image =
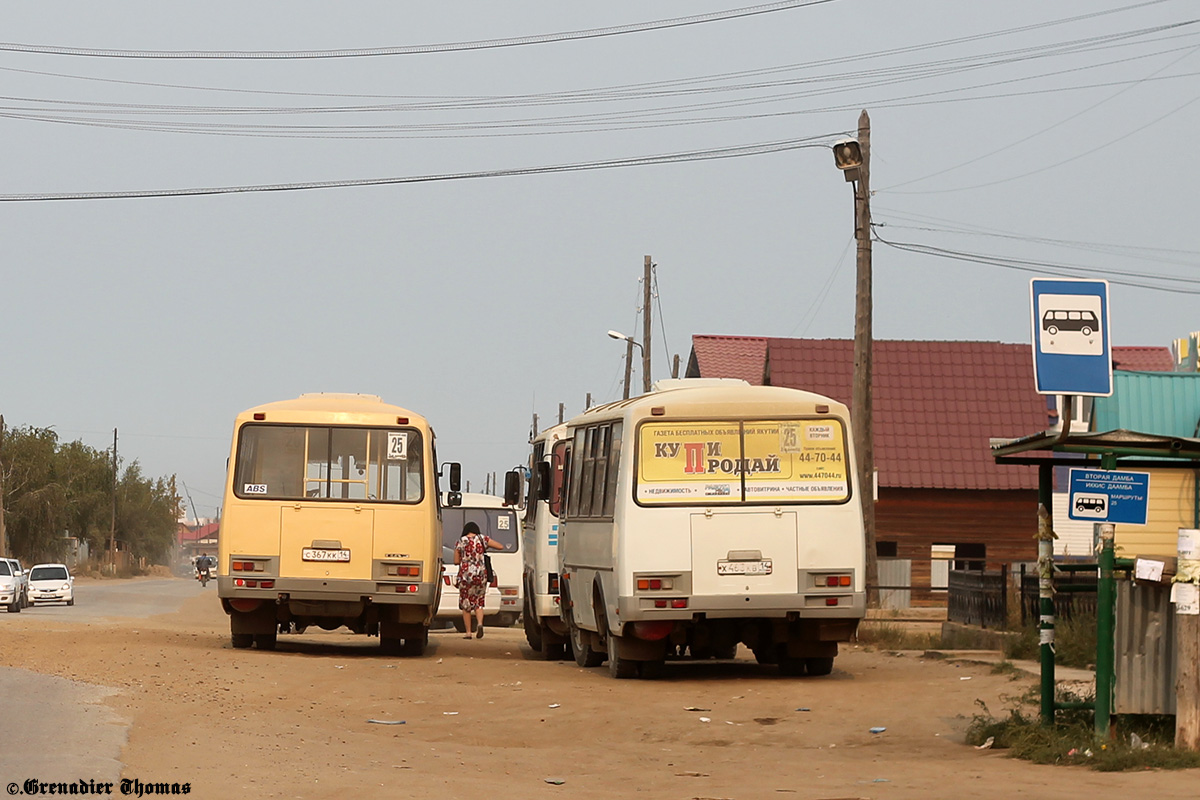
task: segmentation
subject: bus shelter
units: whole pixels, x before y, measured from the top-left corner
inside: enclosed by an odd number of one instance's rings
[[[1040,609],[1039,635],[1041,664],[1041,714],[1044,724],[1053,724],[1055,709],[1084,706],[1094,708],[1097,736],[1107,737],[1113,708],[1115,677],[1114,653],[1115,571],[1133,572],[1136,560],[1116,557],[1113,545],[1113,524],[1100,523],[1100,550],[1096,564],[1055,566],[1053,558],[1053,487],[1055,466],[1109,470],[1171,469],[1200,470],[1200,438],[1159,435],[1121,429],[1104,432],[1071,432],[1068,417],[1059,431],[1051,430],[1014,440],[992,440],[992,454],[997,464],[1038,467],[1038,562]],[[1059,703],[1055,702],[1053,575],[1064,568],[1099,570],[1097,625],[1096,692],[1093,703]],[[1174,663],[1179,665],[1176,702],[1177,744],[1200,750],[1200,680],[1196,666],[1200,658],[1200,617],[1190,617],[1187,625],[1177,619]],[[1196,481],[1192,526],[1200,529],[1200,480]],[[1148,680],[1170,682],[1172,664],[1168,663]]]

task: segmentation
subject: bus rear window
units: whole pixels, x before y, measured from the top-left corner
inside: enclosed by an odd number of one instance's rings
[[[851,498],[845,427],[840,419],[825,417],[817,419],[702,422],[649,422],[640,426],[636,498],[643,505],[676,504],[795,503],[841,503]]]
[[[417,430],[321,426],[247,425],[240,429],[234,483],[235,494],[241,498],[284,499],[315,499],[357,501],[419,502],[423,496],[423,447],[421,434]]]

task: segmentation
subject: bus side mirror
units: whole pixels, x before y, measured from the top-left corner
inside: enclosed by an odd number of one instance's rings
[[[505,473],[504,500],[505,505],[516,507],[520,504],[522,478],[521,474],[515,470]]]
[[[448,464],[449,470],[449,488],[452,493],[461,491],[461,464],[457,462],[451,462]]]
[[[536,464],[536,495],[535,500],[540,501],[549,501],[551,489],[551,465],[547,462],[543,461]]]
[[[457,507],[462,505],[462,494],[458,491],[449,491],[446,496],[446,503],[447,507]]]

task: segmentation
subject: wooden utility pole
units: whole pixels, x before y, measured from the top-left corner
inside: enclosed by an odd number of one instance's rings
[[[679,378],[679,372],[680,358],[678,353],[673,356],[672,378]]]
[[[869,606],[878,604],[878,574],[875,521],[872,403],[873,399],[872,262],[869,170],[870,166],[870,121],[867,111],[863,110],[858,121],[858,139],[862,160],[855,188],[855,235],[857,242],[857,264],[854,355],[854,379],[852,391],[851,421],[854,428],[854,443],[858,469],[858,480],[865,531],[866,561],[866,582]]]
[[[538,424],[538,416],[535,411],[532,416],[532,429],[531,440],[537,436],[539,431]]]
[[[590,392],[586,393],[585,406],[585,410],[590,409],[592,405],[592,396]]]
[[[558,409],[558,424],[562,424],[564,421],[564,404],[559,402]]]
[[[651,310],[652,296],[652,258],[649,254],[644,259],[643,314],[642,361],[643,383],[643,393],[649,393],[651,389],[651,346],[652,314]]]
[[[117,444],[117,428],[114,428],[112,492],[111,517],[109,544],[109,558],[111,571],[115,575],[116,567],[115,532],[117,503],[118,469]]]
[[[629,399],[630,395],[630,389],[631,369],[633,345],[632,339],[626,339],[626,345],[625,365],[623,387],[623,399]]]

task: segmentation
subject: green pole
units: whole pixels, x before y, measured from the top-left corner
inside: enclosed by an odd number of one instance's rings
[[[1053,464],[1039,464],[1038,507],[1038,553],[1037,568],[1039,579],[1039,632],[1041,675],[1040,687],[1041,699],[1040,705],[1042,725],[1053,726],[1055,718],[1054,610],[1053,587],[1053,529],[1051,512],[1047,509],[1053,509]]]
[[[1115,681],[1114,668],[1114,600],[1115,596],[1114,567],[1115,556],[1114,543],[1115,526],[1111,523],[1101,523],[1100,528],[1101,548],[1099,558],[1099,581],[1097,591],[1097,628],[1095,719],[1095,733],[1098,739],[1107,739],[1110,732],[1110,724],[1113,702],[1113,690]]]

